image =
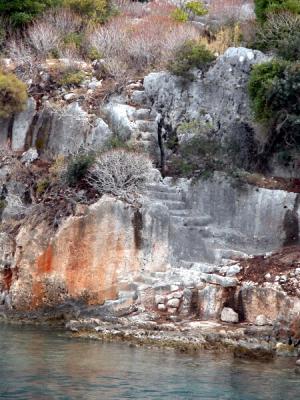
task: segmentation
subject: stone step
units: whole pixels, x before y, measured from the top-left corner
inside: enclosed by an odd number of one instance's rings
[[[155,117],[151,111],[151,109],[149,108],[139,108],[141,109],[136,109],[134,112],[133,117],[136,119],[144,120],[148,120],[152,118],[155,119]]]
[[[184,225],[187,226],[206,226],[210,224],[213,220],[211,216],[207,215],[202,215],[204,216],[196,217],[189,217],[185,218]]]
[[[140,131],[146,132],[150,132],[156,134],[157,134],[157,124],[155,121],[139,120],[134,121],[136,122],[137,129]]]
[[[190,215],[191,211],[190,209],[184,209],[182,210],[170,210],[170,216],[173,217],[179,217],[184,218]]]
[[[144,90],[133,90],[131,94],[131,101],[142,106],[147,106],[148,104],[148,97],[145,92]]]
[[[212,264],[201,262],[203,263],[197,262],[193,262],[182,260],[181,259],[178,263],[178,266],[179,264],[180,268],[184,268],[199,272],[206,273],[216,273],[220,271],[221,267],[218,266],[214,264]]]
[[[152,132],[140,132],[139,134],[140,138],[144,141],[153,141],[154,138],[156,141],[156,135]]]
[[[178,226],[183,227],[184,219],[185,218],[181,216],[171,215],[170,216],[170,223],[176,226]]]
[[[150,197],[153,198],[161,200],[167,200],[182,201],[182,194],[179,192],[164,192],[154,191],[150,191],[148,192]]]
[[[178,189],[175,187],[170,186],[162,184],[149,184],[145,187],[150,191],[161,192],[174,193],[178,193]]]
[[[244,252],[232,249],[224,248],[217,248],[215,249],[214,250],[216,255],[216,259],[222,261],[222,259],[231,260],[231,259],[240,258],[244,258],[249,256],[245,253]]]
[[[137,291],[128,291],[122,290],[118,292],[118,299],[129,299],[136,300],[138,296],[137,295]]]
[[[165,200],[164,199],[164,203],[169,209],[170,210],[182,210],[186,209],[186,205],[185,202],[181,201]]]

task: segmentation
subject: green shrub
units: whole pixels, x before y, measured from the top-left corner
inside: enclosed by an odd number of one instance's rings
[[[191,13],[196,16],[203,16],[207,14],[208,12],[207,8],[206,8],[202,2],[198,1],[190,1],[185,4],[185,8]]]
[[[88,49],[87,53],[87,57],[92,61],[98,60],[102,58],[103,58],[103,54],[94,47],[90,47],[92,48]]]
[[[71,45],[78,49],[80,49],[83,43],[84,37],[83,33],[81,32],[69,32],[63,39],[63,41],[65,45]]]
[[[108,0],[64,0],[64,5],[68,7],[73,11],[80,15],[88,21],[91,22],[97,22],[101,23],[105,22],[108,18],[110,14],[111,10],[110,5]]]
[[[44,11],[49,8],[60,4],[62,0],[0,0],[0,15],[8,18],[13,25],[18,26],[29,23],[38,15]]]
[[[2,199],[0,199],[0,215],[1,213],[7,205],[6,201]]]
[[[230,136],[230,138],[223,138],[222,141],[214,135],[214,128],[212,124],[204,120],[183,121],[177,128],[171,137],[167,139],[166,146],[174,153],[167,159],[167,172],[172,176],[198,177],[207,178],[211,176],[214,171],[223,171],[230,175],[235,174],[238,169],[252,171],[256,165],[257,157],[257,146],[254,137],[254,132],[247,128],[245,123],[236,124],[236,135]],[[205,110],[202,110],[201,114],[205,116]]]
[[[183,10],[179,8],[175,8],[171,13],[171,18],[178,22],[184,22],[188,21],[188,14]]]
[[[72,70],[64,73],[63,74],[59,80],[59,84],[62,86],[79,86],[85,78],[86,76],[84,72],[76,70]]]
[[[190,1],[185,4],[184,4],[180,7],[178,7],[172,11],[171,16],[174,20],[180,22],[184,22],[188,21],[189,17],[199,16],[203,16],[207,14],[209,12],[201,1]]]
[[[215,60],[215,57],[211,51],[204,45],[196,41],[189,40],[184,43],[176,52],[173,59],[168,63],[168,69],[172,74],[184,77],[190,77],[189,71],[193,68],[203,69],[207,67],[211,62]]]
[[[50,185],[50,183],[49,179],[45,178],[38,180],[38,181],[36,185],[36,192],[38,196],[40,196],[44,194],[47,189]]]
[[[13,114],[23,111],[26,108],[27,100],[28,99],[26,85],[21,81],[13,74],[6,74],[0,71],[0,118],[7,118]]]
[[[191,177],[196,175],[201,176],[208,176],[216,170],[219,170],[223,168],[223,164],[221,160],[221,153],[222,149],[220,144],[214,139],[205,135],[199,134],[185,141],[179,145],[178,150],[171,158],[168,167],[171,175],[180,176]]]
[[[79,154],[75,156],[69,161],[66,172],[65,176],[67,184],[70,186],[74,186],[85,177],[88,171],[88,170],[92,165],[94,163],[95,157],[92,153],[87,153],[83,154]]]
[[[271,50],[276,52],[278,56],[291,61],[300,59],[300,15],[297,15],[285,12],[286,13],[271,14],[266,22],[257,31],[255,42],[255,48],[262,50]]]
[[[272,111],[270,107],[270,91],[274,84],[277,79],[282,79],[284,75],[285,68],[287,67],[288,63],[284,61],[275,60],[255,66],[251,72],[250,79],[248,84],[248,88],[253,110],[255,115],[255,118],[259,121],[265,121],[270,119],[272,115]]]
[[[105,144],[105,148],[108,150],[116,149],[120,149],[131,150],[131,146],[125,141],[121,138],[117,136],[112,136]]]
[[[297,14],[300,14],[300,4],[299,0],[254,0],[255,2],[255,11],[257,18],[260,22],[265,22],[267,19],[267,15],[271,13],[276,13],[286,11]]]
[[[255,115],[258,120],[267,122],[269,127],[269,141],[272,151],[289,147],[296,148],[300,143],[300,63],[291,63],[284,61],[275,61],[277,60],[255,66],[251,74],[249,85],[249,92]]]

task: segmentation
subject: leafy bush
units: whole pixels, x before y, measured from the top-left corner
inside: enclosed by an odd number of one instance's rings
[[[6,74],[0,71],[0,118],[7,118],[13,114],[23,111],[25,108],[28,100],[26,85],[21,81],[13,74]]]
[[[47,8],[55,6],[60,4],[61,0],[6,0],[0,0],[0,16],[8,17],[13,25],[18,26],[31,22],[35,17],[47,9]]]
[[[297,15],[285,12],[286,13],[271,14],[266,21],[257,32],[255,42],[255,47],[262,50],[273,50],[281,57],[288,60],[295,60],[300,59],[300,15]]]
[[[171,13],[171,16],[175,21],[180,22],[184,22],[188,21],[188,14],[183,10],[179,8],[175,8]]]
[[[108,19],[111,10],[110,5],[108,0],[64,0],[64,5],[69,8],[76,13],[87,19],[89,21],[103,23]]]
[[[169,61],[168,70],[173,74],[184,77],[190,77],[189,70],[193,68],[203,69],[207,67],[215,58],[212,52],[203,44],[199,42],[190,40],[184,43],[175,53],[173,60]]]
[[[84,72],[77,70],[69,70],[71,71],[64,72],[62,76],[59,80],[59,84],[62,86],[79,86],[85,78],[86,77]]]
[[[69,32],[64,36],[63,41],[65,45],[72,45],[79,49],[82,45],[83,44],[84,36],[82,32]]]
[[[112,150],[102,154],[96,158],[94,165],[90,168],[87,180],[92,187],[100,194],[107,193],[124,199],[128,201],[133,201],[135,197],[143,188],[151,172],[152,164],[150,160],[145,154],[126,151],[127,150]]]
[[[94,47],[90,47],[87,52],[87,56],[91,61],[100,60],[102,57],[103,59],[103,54],[100,52]]]
[[[47,189],[50,185],[50,181],[47,179],[39,179],[36,185],[36,192],[38,196],[40,196],[44,194]]]
[[[121,138],[117,136],[112,136],[105,144],[105,148],[108,150],[117,149],[121,149],[130,150],[130,144],[129,144]]]
[[[210,138],[204,135],[196,135],[180,144],[177,152],[171,158],[169,162],[168,169],[170,174],[177,176],[191,177],[196,175],[204,177],[207,177],[216,170],[219,170],[223,168],[223,164],[220,157],[221,147],[219,143],[214,139],[210,137]]]
[[[283,78],[285,69],[288,63],[284,61],[279,61],[275,60],[255,66],[252,70],[248,86],[249,94],[252,102],[252,106],[256,119],[260,121],[265,121],[272,117],[272,111],[270,108],[270,92],[273,86],[275,81]]]
[[[203,16],[207,14],[208,12],[207,8],[206,8],[202,2],[198,1],[190,1],[185,4],[185,9],[193,15],[198,16]]]
[[[66,181],[69,186],[74,186],[85,177],[86,177],[88,170],[91,166],[93,163],[95,158],[93,154],[91,153],[85,153],[83,154],[79,154],[75,156],[69,161],[65,175]]]
[[[297,147],[300,143],[300,104],[299,100],[300,94],[300,63],[290,63],[286,61],[278,61],[274,60],[254,67],[250,77],[249,88],[249,92],[255,115],[258,120],[267,122],[269,126],[269,144],[270,150],[274,151],[279,147]]]
[[[257,18],[260,22],[265,22],[267,19],[268,14],[272,13],[276,12],[275,13],[287,11],[292,12],[290,13],[300,14],[300,4],[299,0],[255,0],[255,11]]]

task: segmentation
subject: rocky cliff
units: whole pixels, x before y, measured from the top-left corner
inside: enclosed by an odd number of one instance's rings
[[[286,325],[300,312],[300,272],[297,264],[299,236],[299,195],[296,190],[278,190],[238,181],[218,171],[208,180],[179,179],[165,178],[156,173],[135,205],[105,195],[91,204],[77,204],[74,213],[62,222],[55,231],[44,222],[33,223],[28,217],[34,208],[28,198],[28,187],[9,175],[10,165],[4,163],[0,169],[2,182],[2,232],[0,238],[1,270],[1,309],[10,312],[29,312],[53,309],[71,305],[73,315],[104,316],[151,312],[154,320],[173,318],[178,319],[222,320],[229,323],[243,322],[274,326],[283,319]],[[102,147],[114,136],[150,152],[158,166],[168,154],[167,141],[173,136],[180,142],[177,129],[182,122],[195,120],[210,124],[220,144],[231,137],[243,143],[245,164],[250,164],[252,148],[260,143],[260,129],[253,121],[246,90],[248,76],[252,66],[267,59],[262,53],[242,48],[232,48],[219,58],[206,74],[194,70],[194,80],[188,82],[164,72],[151,73],[142,81],[131,83],[121,95],[113,95],[101,109],[102,118],[86,111],[78,93],[61,93],[64,99],[59,110],[30,98],[27,110],[0,124],[0,138],[1,146],[23,154],[21,162],[31,168],[47,158],[78,151],[81,146]],[[271,252],[279,255],[270,263]],[[281,253],[284,246],[288,250],[284,257]]]

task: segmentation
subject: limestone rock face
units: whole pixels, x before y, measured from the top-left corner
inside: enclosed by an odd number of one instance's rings
[[[282,290],[271,287],[270,288],[264,287],[242,287],[240,294],[243,306],[244,315],[246,320],[255,324],[257,321],[261,323],[261,318],[257,318],[262,314],[271,322],[281,318],[285,319],[294,312],[295,314],[300,312],[300,299],[287,296]]]
[[[107,116],[110,125],[112,129],[121,139],[125,141],[130,139],[134,134],[136,128],[135,124],[133,120],[133,116],[135,111],[135,108],[126,104],[120,104],[112,102],[106,106],[104,110]]]
[[[206,285],[204,288],[198,291],[199,316],[203,320],[215,319],[219,319],[222,311],[223,303],[226,298],[225,289],[220,286],[210,285]]]
[[[10,290],[13,306],[17,309],[31,309],[41,306],[58,304],[68,299],[84,300],[89,304],[100,304],[109,299],[116,299],[123,285],[127,285],[137,276],[141,273],[143,262],[147,262],[147,254],[143,254],[143,245],[142,220],[137,210],[117,200],[104,196],[100,201],[89,207],[87,215],[68,218],[50,242],[47,241],[47,228],[42,225],[35,229],[22,228],[16,240],[17,250],[15,257],[17,261],[19,273]],[[152,253],[149,263],[157,266],[162,263],[162,251]],[[152,241],[159,248],[161,241],[157,235]],[[147,240],[151,243],[151,232],[145,232]]]
[[[192,82],[187,82],[166,72],[150,73],[144,80],[145,93],[154,103],[154,108],[167,117],[174,129],[182,121],[183,116],[187,120],[201,120],[205,122],[210,122],[222,137],[230,137],[238,134],[242,141],[240,129],[254,129],[247,91],[247,84],[252,66],[268,59],[264,54],[259,51],[242,48],[229,48],[222,56],[218,57],[215,63],[204,76],[197,73]]]
[[[44,153],[51,156],[59,154],[67,154],[76,152],[82,146],[91,144],[93,148],[102,146],[111,136],[111,132],[106,123],[99,118],[93,124],[89,119],[89,115],[80,107],[78,103],[74,102],[58,111],[46,108],[40,113],[34,129],[32,145],[37,147],[40,153]]]
[[[10,148],[14,151],[19,152],[23,152],[31,147],[37,149],[40,154],[45,154],[52,157],[61,154],[75,153],[82,146],[91,146],[94,148],[100,148],[109,140],[112,135],[111,131],[107,124],[100,118],[92,120],[87,112],[83,110],[79,104],[75,102],[57,109],[46,106],[38,110],[35,100],[29,97],[27,109],[11,118],[0,121],[0,142],[1,148]]]
[[[13,122],[12,133],[12,140],[11,147],[13,151],[22,151],[25,149],[27,134],[29,130],[36,112],[36,103],[33,98],[29,98],[26,110],[16,115]]]

